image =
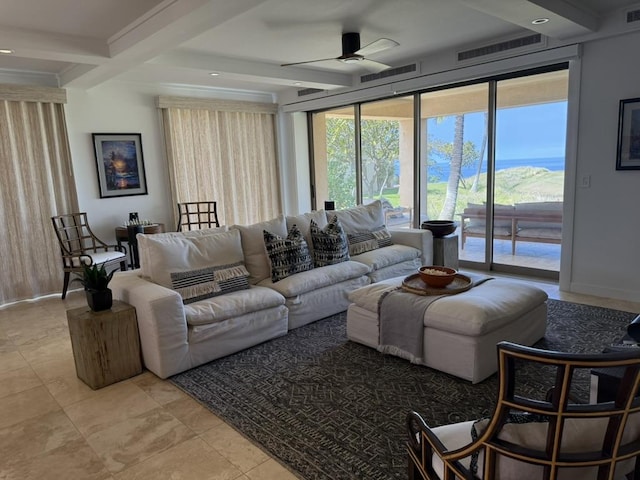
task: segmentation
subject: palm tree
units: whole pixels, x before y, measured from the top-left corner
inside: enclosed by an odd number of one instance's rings
[[[455,213],[458,192],[461,175],[461,171],[463,160],[464,114],[455,116],[455,122],[453,148],[450,165],[450,172],[447,184],[446,194],[443,206],[438,219],[448,220],[452,220]]]

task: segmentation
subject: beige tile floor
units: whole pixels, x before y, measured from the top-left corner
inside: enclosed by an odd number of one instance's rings
[[[263,451],[167,381],[162,381],[149,372],[96,391],[92,390],[76,377],[65,311],[85,304],[84,295],[72,291],[64,302],[55,297],[0,308],[0,480],[54,479],[90,479],[141,480],[145,479],[288,480],[298,478]],[[640,303],[616,301],[593,297],[560,293],[555,283],[538,283],[551,297],[640,313]]]

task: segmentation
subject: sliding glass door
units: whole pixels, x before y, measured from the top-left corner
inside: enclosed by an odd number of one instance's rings
[[[315,207],[322,209],[326,201],[334,202],[336,208],[346,208],[361,203],[367,203],[380,199],[383,203],[387,225],[406,228],[411,226],[413,211],[413,157],[413,115],[413,96],[396,98],[319,112],[312,115]]]
[[[350,106],[322,112],[314,113],[312,117],[313,143],[313,171],[312,187],[313,197],[317,209],[323,208],[326,201],[333,201],[336,209],[348,208],[356,205],[358,197],[356,180],[358,175],[356,161],[355,106]]]
[[[546,271],[559,271],[562,233],[568,81],[568,70],[550,72],[496,81],[495,163],[494,200],[493,263]]]
[[[525,273],[532,271],[554,278],[559,272],[561,247],[568,80],[567,64],[562,64],[466,84],[312,113],[313,145],[313,194],[316,208],[322,208],[324,200],[334,201],[337,209],[381,199],[384,203],[386,223],[394,227],[418,227],[424,220],[453,220],[458,224],[459,254],[462,267]]]

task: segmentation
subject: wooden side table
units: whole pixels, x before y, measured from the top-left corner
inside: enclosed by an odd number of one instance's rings
[[[82,381],[95,390],[142,373],[142,366],[139,337],[135,307],[114,299],[112,309],[95,313],[87,307],[76,308],[67,311],[67,317],[77,375]]]
[[[456,269],[459,268],[458,243],[458,235],[449,235],[447,236],[433,239],[433,265],[444,266]]]

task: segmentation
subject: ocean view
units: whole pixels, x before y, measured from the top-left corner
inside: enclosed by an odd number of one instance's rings
[[[545,168],[551,171],[562,171],[565,167],[565,161],[564,157],[551,157],[547,158],[504,159],[496,160],[496,170],[501,170],[518,167],[527,167]],[[448,163],[437,163],[429,167],[428,174],[431,180],[440,181],[446,181],[449,175],[450,169]],[[462,175],[465,179],[476,174],[477,164],[469,167],[463,167],[462,171]],[[482,173],[486,173],[486,162],[483,163]]]

